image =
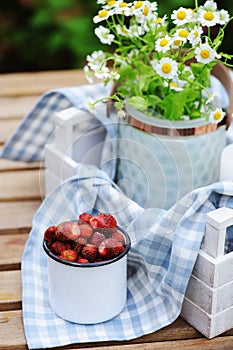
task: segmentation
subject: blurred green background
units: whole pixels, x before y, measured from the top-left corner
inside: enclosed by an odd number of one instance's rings
[[[103,48],[93,33],[95,25],[93,23],[92,19],[100,7],[95,0],[0,0],[0,73],[9,72],[71,69],[84,67],[86,55],[96,49]],[[170,14],[172,10],[176,9],[180,6],[193,7],[194,0],[158,0],[159,11],[161,16],[166,13]],[[231,45],[232,39],[233,27],[232,22],[228,28],[222,48],[225,52],[232,53],[232,49]],[[217,1],[219,8],[225,8],[233,15],[233,0],[222,0]],[[198,1],[202,4],[206,1]]]

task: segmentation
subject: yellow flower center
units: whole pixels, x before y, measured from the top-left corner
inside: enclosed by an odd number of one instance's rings
[[[179,36],[185,38],[187,38],[189,34],[189,32],[185,29],[183,29],[179,31]]]
[[[155,22],[157,24],[161,22],[162,20],[162,18],[160,17],[158,17]]]
[[[204,50],[201,50],[200,54],[203,59],[205,59],[209,58],[210,54],[210,52],[206,49],[202,49]]]
[[[143,12],[144,15],[147,16],[149,12],[149,10],[148,6],[145,6]]]
[[[98,16],[101,18],[103,18],[107,16],[108,15],[108,11],[106,10],[101,10],[100,12],[99,10]]]
[[[171,64],[167,63],[164,63],[162,66],[162,72],[166,74],[169,74],[171,72],[172,68]]]
[[[181,40],[174,40],[174,42],[173,42],[175,46],[179,46],[181,44]]]
[[[213,12],[206,12],[204,15],[204,19],[210,21],[214,19],[214,15]]]
[[[137,1],[134,5],[135,9],[138,9],[142,7],[143,3],[142,1]]]
[[[215,113],[213,117],[215,119],[213,120],[219,121],[217,120],[221,119],[221,113],[219,111]]]
[[[162,39],[160,42],[160,46],[163,47],[164,47],[168,44],[168,40],[166,39]]]
[[[171,82],[170,85],[171,87],[175,87],[176,88],[180,86],[176,83],[174,82],[173,82]]]
[[[194,31],[194,32],[193,34],[196,39],[198,36],[198,31]]]
[[[116,4],[116,0],[111,0],[113,1],[109,1],[108,4],[110,6],[112,6]]]
[[[186,16],[186,12],[181,10],[182,11],[178,11],[177,16],[178,19],[181,20],[185,19],[187,15]]]
[[[119,7],[122,8],[127,6],[127,3],[124,2],[120,4]]]

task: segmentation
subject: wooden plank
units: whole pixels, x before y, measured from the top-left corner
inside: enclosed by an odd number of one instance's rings
[[[36,72],[1,74],[0,77],[0,93],[2,97],[12,96],[39,95],[49,90],[57,88],[87,84],[88,83],[84,75],[83,70],[68,70],[64,71],[56,71],[40,72]]]
[[[22,318],[22,314],[20,310],[15,311],[0,312],[0,350],[13,350],[26,349],[26,342],[24,333],[23,329]],[[122,346],[123,350],[125,346],[131,344],[133,350],[141,348],[143,349],[149,341],[155,346],[155,342],[162,342],[162,345],[167,340],[176,340],[180,338],[183,339],[182,336],[186,337],[198,337],[198,333],[194,329],[181,319],[179,319],[171,325],[163,329],[163,330],[146,335],[140,338],[129,341],[122,342],[121,348]],[[56,348],[56,350],[63,349],[93,348],[93,346],[98,346],[97,349],[114,349],[116,344],[119,344],[119,342],[104,342],[100,343],[83,343],[61,347]]]
[[[21,119],[29,112],[39,99],[39,96],[22,96],[18,97],[0,97],[0,121],[3,119]]]
[[[0,350],[27,350],[28,348],[26,344],[22,319],[22,312],[20,311],[9,311],[7,312],[0,312]]]
[[[13,120],[1,120],[0,127],[0,144],[4,144],[10,137],[20,124],[20,120],[16,119],[11,119]]]
[[[22,254],[28,237],[28,233],[23,233],[25,234],[0,235],[0,271],[3,271],[16,269],[20,269],[21,263]]]
[[[57,347],[56,350],[90,348],[93,350],[136,350],[140,349],[147,350],[175,350],[173,349],[182,350],[190,349],[195,350],[199,349],[208,350],[220,350],[218,349],[232,350],[233,338],[231,335],[219,337],[210,340],[203,338],[196,338],[192,328],[179,318],[172,325],[165,328],[160,331],[149,334],[137,339],[134,339],[130,341],[118,342],[85,343],[75,344],[62,347]],[[0,312],[0,325],[1,323],[0,332],[0,350],[23,350],[27,349],[23,326],[22,319],[22,315],[21,311],[17,310],[16,311]],[[186,335],[182,334],[182,326],[185,326],[186,330]],[[174,334],[177,337],[173,338]],[[187,338],[182,338],[183,335]]]
[[[40,167],[44,167],[43,163],[41,162],[28,162],[16,161],[5,159],[0,159],[0,172],[4,171],[8,171],[10,170],[12,171],[33,169],[39,169]]]
[[[27,232],[31,229],[32,225],[32,221],[35,214],[41,203],[40,199],[34,201],[12,202],[0,202],[0,234],[23,233]]]
[[[4,311],[21,309],[22,305],[22,292],[21,275],[21,271],[0,271],[0,286],[1,284],[0,293],[0,311]]]
[[[0,173],[0,202],[6,201],[35,200],[40,200],[44,195],[44,171],[32,170],[22,170],[24,171],[12,172],[4,172]]]

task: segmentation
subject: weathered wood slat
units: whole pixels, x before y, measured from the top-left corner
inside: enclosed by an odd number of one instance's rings
[[[22,254],[28,237],[28,233],[21,233],[23,234],[1,235],[0,236],[0,271],[18,269],[20,269],[21,263]]]
[[[0,312],[0,350],[7,350],[9,349],[14,350],[23,349],[27,349],[25,337],[23,329],[22,313],[19,309],[15,311]],[[196,338],[200,337],[199,333],[197,332],[184,321],[180,318],[174,322],[172,326],[173,327],[169,326],[160,331],[150,334],[144,336],[140,338],[125,342],[120,346],[123,350],[125,346],[131,346],[133,350],[139,349],[140,348],[144,349],[147,343],[151,342],[155,346],[155,342],[160,342],[164,345],[163,349],[167,349],[166,348],[167,341],[182,339],[188,339],[189,337]],[[96,347],[99,349],[114,349],[116,344],[119,342],[104,342],[100,343],[87,343],[65,346],[67,347],[59,347],[55,350],[64,349],[68,349],[91,348]],[[171,328],[176,331],[172,332],[171,333]]]
[[[0,293],[0,311],[14,310],[21,309],[22,307],[22,294],[21,275],[21,271],[0,271],[0,286],[1,284]]]
[[[93,350],[136,350],[141,349],[146,350],[150,350],[154,349],[159,350],[185,350],[189,349],[196,350],[200,349],[207,350],[217,350],[221,349],[228,350],[232,350],[233,336],[224,336],[208,340],[207,339],[198,337],[198,334],[194,334],[193,329],[181,319],[179,319],[173,323],[172,327],[177,332],[171,333],[171,327],[169,326],[160,331],[130,341],[126,341],[120,344],[116,342],[88,343],[70,345],[56,348],[56,350],[69,349],[91,348]],[[22,320],[22,315],[21,311],[17,310],[16,311],[0,312],[0,322],[1,326],[0,329],[0,350],[23,350],[27,349]],[[182,333],[184,327],[186,334]],[[187,339],[191,337],[195,339]],[[181,337],[177,338],[178,334]],[[223,338],[224,340],[224,346],[223,343]]]
[[[4,144],[10,137],[17,128],[18,127],[20,123],[20,119],[14,119],[10,120],[1,120],[0,127],[0,144]]]
[[[0,172],[12,170],[11,171],[23,170],[34,169],[38,169],[44,165],[40,162],[28,162],[14,161],[6,159],[0,159]]]
[[[39,173],[38,170],[22,170],[24,171],[12,172],[0,172],[0,202],[9,201],[32,200],[40,200],[44,195],[44,172],[42,169]]]
[[[38,199],[37,201],[33,201],[11,202],[0,202],[0,234],[8,234],[28,232],[31,228],[34,215],[41,203]]]
[[[84,75],[82,70],[71,70],[67,71],[56,71],[42,72],[7,74],[2,74],[0,77],[0,86],[1,96],[6,97],[12,96],[39,95],[51,89],[52,89],[70,86],[75,86],[85,84],[87,84],[87,81]]]
[[[4,119],[22,119],[31,109],[36,103],[38,101],[39,97],[40,96],[22,96],[18,97],[0,97],[0,122]]]

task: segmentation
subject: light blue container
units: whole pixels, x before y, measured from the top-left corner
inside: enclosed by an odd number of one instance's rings
[[[219,180],[220,165],[220,156],[226,144],[226,127],[222,126],[214,131],[204,134],[189,136],[180,136],[158,135],[146,132],[138,129],[121,120],[119,122],[118,137],[119,135],[117,154],[118,160],[116,181],[121,189],[131,198],[145,208],[154,207],[168,209],[178,200],[183,196],[194,189],[213,183]],[[137,120],[147,124],[151,124],[164,128],[175,128],[179,129],[197,127],[206,123],[202,120],[178,122],[170,122],[166,120],[157,119],[146,115],[128,106],[126,111]]]

